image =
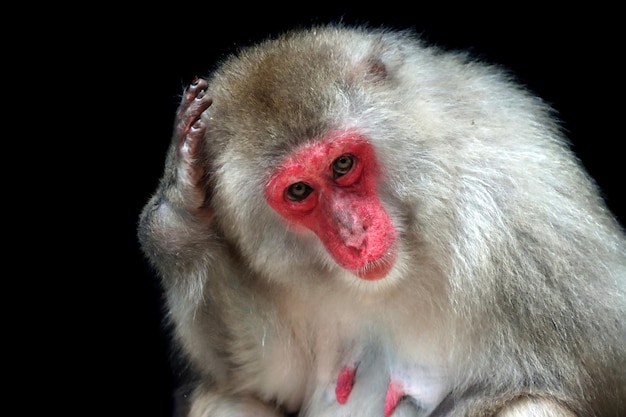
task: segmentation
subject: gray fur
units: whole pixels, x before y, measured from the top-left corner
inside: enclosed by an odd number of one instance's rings
[[[420,388],[400,403],[392,416],[617,416],[626,414],[626,237],[603,202],[596,186],[573,154],[550,107],[521,87],[501,68],[481,63],[462,53],[443,51],[424,44],[411,33],[361,27],[320,26],[279,36],[239,52],[222,63],[201,85],[205,96],[188,89],[180,109],[164,175],[158,190],[141,214],[138,234],[142,249],[162,280],[176,345],[199,381],[191,398],[190,416],[218,417],[279,416],[299,412],[298,417],[382,416],[385,391],[392,376]],[[264,187],[272,170],[295,147],[337,131],[356,129],[369,139],[383,168],[378,194],[399,232],[399,258],[389,276],[378,282],[363,281],[336,265],[313,234],[289,228],[264,200]],[[339,370],[352,360],[358,363],[354,387],[346,404],[337,404],[333,392]],[[432,404],[422,389],[439,387]]]

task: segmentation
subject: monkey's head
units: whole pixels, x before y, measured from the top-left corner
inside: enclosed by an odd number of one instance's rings
[[[248,48],[223,63],[209,78],[208,93],[214,102],[204,116],[207,127],[207,164],[210,168],[211,209],[227,241],[234,244],[253,268],[269,277],[302,275],[304,270],[321,277],[339,273],[354,280],[381,280],[388,276],[396,264],[401,246],[398,207],[390,203],[393,193],[385,177],[394,173],[384,167],[387,161],[381,158],[379,147],[388,147],[384,134],[404,135],[385,120],[390,108],[401,106],[390,91],[401,88],[390,66],[398,61],[398,56],[385,63],[379,39],[354,31],[353,45],[346,45],[343,30],[325,28],[313,38],[293,33],[264,43],[261,47]],[[393,159],[401,148],[385,154]]]
[[[453,200],[460,197],[453,178],[458,173],[457,162],[461,159],[469,166],[477,166],[485,157],[465,150],[464,143],[485,127],[473,122],[502,110],[495,106],[484,108],[476,98],[485,93],[463,72],[458,72],[460,56],[443,57],[438,51],[423,47],[408,34],[337,27],[322,27],[313,31],[293,32],[243,50],[224,61],[210,77],[207,91],[214,103],[203,115],[207,128],[206,143],[211,208],[223,236],[253,269],[269,277],[297,277],[306,274],[322,278],[337,274],[357,282],[393,282],[393,276],[406,276],[419,257],[450,242]],[[487,157],[495,162],[499,153]],[[432,248],[420,246],[428,241]]]

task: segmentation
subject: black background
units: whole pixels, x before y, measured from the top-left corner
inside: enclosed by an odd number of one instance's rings
[[[617,24],[618,11],[604,8],[550,11],[543,8],[496,7],[492,8],[469,6],[462,8],[448,4],[428,8],[418,3],[401,8],[379,3],[370,7],[264,6],[225,5],[220,11],[207,2],[185,8],[166,5],[144,9],[105,11],[105,24],[82,23],[99,36],[92,46],[93,71],[100,78],[92,87],[94,101],[98,101],[98,120],[90,130],[106,136],[97,152],[104,163],[98,166],[97,175],[103,178],[96,207],[102,210],[102,222],[98,222],[97,238],[108,236],[106,246],[93,261],[91,274],[98,276],[95,289],[89,289],[101,303],[83,300],[102,321],[95,332],[93,350],[92,361],[83,364],[91,378],[107,382],[92,401],[114,407],[116,415],[167,416],[171,414],[171,393],[173,381],[168,362],[167,336],[162,327],[161,294],[156,279],[143,260],[135,236],[137,218],[142,207],[156,187],[169,141],[175,110],[184,86],[196,75],[205,75],[221,57],[237,48],[294,26],[342,20],[347,23],[363,23],[413,29],[431,42],[447,48],[467,49],[489,61],[501,64],[514,72],[520,80],[557,109],[578,155],[600,186],[612,210],[622,220],[626,218],[626,207],[621,198],[623,172],[622,91],[620,55],[622,30]],[[92,79],[88,74],[76,74],[76,80]],[[96,354],[98,366],[91,365]]]

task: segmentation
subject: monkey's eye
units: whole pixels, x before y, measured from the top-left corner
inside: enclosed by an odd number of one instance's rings
[[[335,179],[342,176],[349,172],[353,165],[354,160],[351,155],[346,154],[341,156],[334,161],[332,169],[333,169],[333,175]]]
[[[305,199],[313,190],[310,186],[303,182],[298,182],[291,185],[287,190],[286,195],[289,200],[294,201],[301,201]]]

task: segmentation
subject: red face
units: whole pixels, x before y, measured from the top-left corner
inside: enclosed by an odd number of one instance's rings
[[[394,245],[396,234],[394,226],[383,208],[377,193],[378,168],[373,148],[366,140],[354,133],[337,137],[330,137],[323,141],[303,145],[287,158],[274,174],[266,187],[266,198],[271,207],[290,223],[309,229],[317,235],[337,263],[363,279],[373,280],[385,277],[392,267],[396,257]]]

